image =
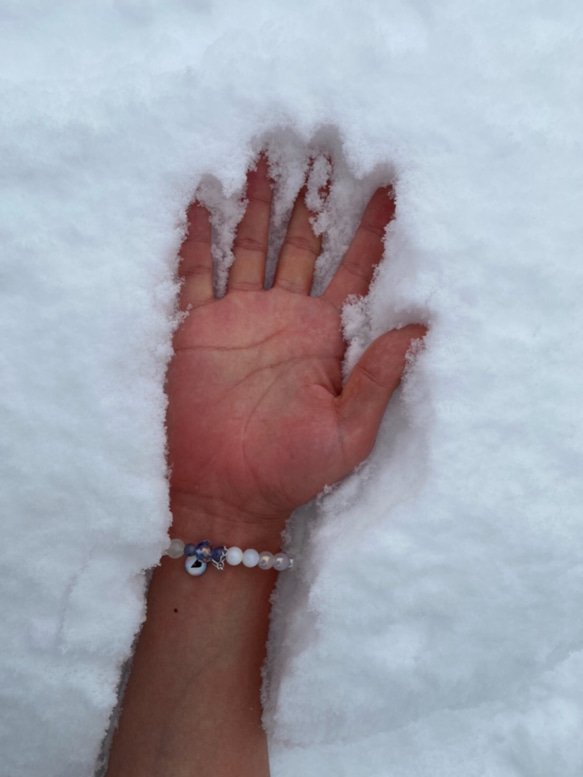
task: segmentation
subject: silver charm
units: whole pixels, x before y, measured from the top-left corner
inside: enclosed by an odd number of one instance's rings
[[[210,560],[211,562],[217,569],[222,570],[224,569],[225,561],[227,553],[227,548],[223,546],[218,547],[213,549]]]

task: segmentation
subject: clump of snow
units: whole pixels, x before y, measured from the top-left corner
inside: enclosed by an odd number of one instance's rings
[[[373,190],[392,181],[397,195],[397,216],[386,236],[386,255],[367,300],[353,300],[344,312],[348,370],[374,337],[392,327],[422,320],[431,329],[389,409],[370,460],[290,521],[289,545],[300,561],[293,575],[282,576],[269,647],[265,714],[274,776],[430,777],[579,776],[583,768],[583,625],[579,614],[583,593],[583,408],[581,216],[583,108],[580,99],[582,10],[571,3],[520,2],[380,2],[161,0],[89,3],[6,0],[0,5],[2,82],[1,339],[2,484],[0,749],[5,777],[83,777],[92,775],[117,694],[121,669],[144,615],[144,570],[156,563],[166,542],[169,520],[164,450],[164,377],[176,315],[176,255],[185,227],[185,210],[196,190],[213,211],[217,291],[224,289],[247,167],[266,149],[277,186],[269,264],[271,275],[293,201],[311,167],[308,189],[325,242],[314,289],[319,294],[331,276]]]

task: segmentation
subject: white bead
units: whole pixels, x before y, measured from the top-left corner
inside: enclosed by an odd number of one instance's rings
[[[254,549],[247,549],[243,554],[242,562],[244,566],[249,568],[257,566],[259,559],[259,553]]]
[[[272,553],[268,551],[263,551],[259,556],[258,566],[262,569],[268,570],[273,566],[274,562],[274,557]]]
[[[185,568],[188,573],[192,576],[200,576],[205,572],[207,567],[207,563],[199,560],[194,556],[187,556],[185,562]]]
[[[290,560],[287,554],[283,552],[278,552],[274,557],[273,567],[278,571],[283,571],[290,567]]]
[[[176,538],[171,540],[170,544],[165,552],[169,557],[174,558],[180,558],[183,554],[185,543],[181,540]]]
[[[237,545],[232,547],[228,548],[226,556],[226,562],[230,565],[234,566],[240,564],[243,559],[243,551]]]

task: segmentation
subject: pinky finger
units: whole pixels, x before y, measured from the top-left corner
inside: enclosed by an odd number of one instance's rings
[[[189,307],[197,307],[210,302],[214,300],[211,243],[211,231],[210,216],[206,208],[195,201],[188,208],[188,232],[180,250],[179,276],[183,281],[180,293],[179,304],[179,310],[185,310]]]

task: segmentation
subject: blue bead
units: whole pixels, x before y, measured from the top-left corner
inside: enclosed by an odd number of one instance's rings
[[[212,551],[210,541],[202,541],[196,545],[194,553],[197,559],[201,561],[206,562],[210,560]]]
[[[211,557],[211,562],[217,569],[222,570],[224,567],[224,563],[226,556],[227,552],[227,548],[224,546],[218,546],[212,550]]]
[[[212,560],[218,562],[224,559],[227,550],[225,546],[218,546],[213,549],[211,555]]]
[[[196,547],[193,543],[189,543],[185,545],[184,550],[183,552],[185,556],[194,556],[196,552]]]
[[[205,571],[207,567],[206,563],[199,560],[192,556],[186,558],[185,563],[185,568],[188,573],[192,576],[198,576],[202,575]]]

